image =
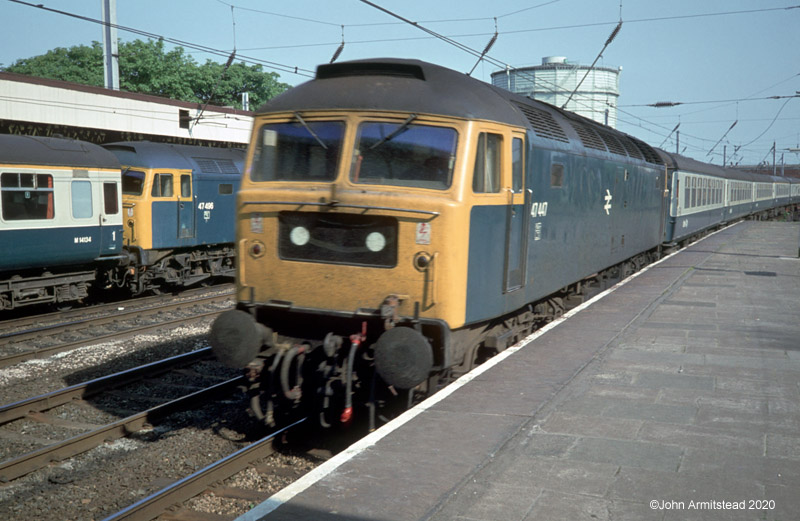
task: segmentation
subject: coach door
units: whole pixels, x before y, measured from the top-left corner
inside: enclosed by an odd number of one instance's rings
[[[509,293],[525,286],[528,248],[527,244],[530,200],[529,193],[525,185],[525,175],[526,153],[524,134],[512,135],[510,156],[511,162],[511,187],[507,188],[508,194],[505,258],[504,281],[504,292]]]
[[[185,240],[195,237],[195,213],[193,198],[193,185],[191,173],[181,173],[179,180],[180,188],[178,202],[178,238],[181,243],[190,242]]]
[[[116,251],[120,248],[123,240],[120,210],[120,205],[119,182],[115,180],[111,181],[102,180],[102,204],[100,216],[101,238],[101,254]]]

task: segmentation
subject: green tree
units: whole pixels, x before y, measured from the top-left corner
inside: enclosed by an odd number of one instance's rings
[[[39,77],[67,81],[89,85],[103,86],[104,80],[102,45],[96,41],[90,46],[82,45],[65,48],[59,47],[50,51],[43,55],[18,60],[13,64],[4,69],[9,72]]]
[[[201,65],[180,46],[167,51],[162,40],[119,42],[119,64],[120,90],[141,93],[192,102],[197,102],[241,108],[241,93],[249,92],[251,107],[256,107],[289,88],[287,84],[280,82],[276,72],[264,72],[261,65],[249,66],[243,63],[233,63],[226,71],[223,65],[210,60]],[[68,48],[57,48],[39,56],[18,60],[4,70],[10,72],[97,86],[104,86],[103,51],[100,42],[92,42],[91,46],[81,45]]]

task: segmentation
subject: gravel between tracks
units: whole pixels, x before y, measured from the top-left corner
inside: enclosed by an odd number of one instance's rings
[[[201,411],[192,411],[172,416],[164,423],[115,441],[0,486],[0,519],[53,521],[101,519],[237,450],[263,434],[245,413],[246,403],[243,397],[238,396],[226,402],[211,403]],[[168,330],[154,335],[143,335],[120,341],[106,342],[61,353],[46,359],[31,360],[0,370],[0,402],[5,404],[206,346],[210,320]],[[276,475],[251,470],[236,478],[235,484],[273,493],[317,464],[313,457],[280,453],[270,465],[287,470]],[[251,502],[238,502],[204,495],[193,500],[192,508],[209,512],[242,512],[250,508]],[[0,446],[12,447],[15,441],[0,438]]]

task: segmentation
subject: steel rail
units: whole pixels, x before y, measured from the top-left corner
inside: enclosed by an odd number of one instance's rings
[[[25,340],[39,337],[42,332],[51,331],[58,333],[72,331],[88,325],[101,325],[118,321],[127,317],[134,317],[142,313],[148,313],[152,314],[167,310],[176,310],[188,305],[194,305],[213,302],[217,300],[228,298],[233,292],[229,294],[204,296],[193,300],[170,303],[166,305],[158,305],[121,311],[110,315],[106,314],[100,317],[92,317],[41,326],[27,330],[0,334],[0,345],[4,345]]]
[[[186,365],[199,360],[212,358],[211,348],[207,347],[186,353],[87,381],[37,396],[0,406],[0,424],[22,418],[33,412],[39,412],[59,406],[74,400],[84,399],[110,388],[121,386],[152,376],[164,373],[174,368]]]
[[[51,321],[69,319],[90,313],[98,313],[107,314],[119,311],[119,307],[145,306],[162,301],[171,296],[166,294],[143,296],[114,302],[92,304],[65,310],[39,314],[0,321],[0,332],[15,328]],[[191,298],[196,294],[202,294],[215,290],[224,291],[226,287],[234,285],[229,283],[225,283],[208,287],[196,288],[183,291],[178,295],[171,295],[172,298],[181,298],[186,297]],[[233,294],[233,289],[228,289],[229,294]],[[9,334],[0,334],[1,339]]]
[[[171,325],[180,325],[221,314],[222,310],[213,311],[194,315],[190,318],[184,317],[144,326],[130,328],[125,330],[76,341],[13,354],[0,357],[0,368],[9,366],[26,360],[45,357],[50,355],[90,344],[94,344],[101,341],[131,336],[135,334],[159,330]],[[196,304],[196,302],[181,303],[181,306],[172,306],[171,310],[182,306]],[[153,311],[154,314],[170,308],[160,308]],[[115,317],[111,317],[110,321],[115,321]],[[141,310],[135,313],[141,314]]]
[[[50,463],[68,458],[87,451],[105,442],[124,437],[140,429],[148,422],[152,423],[175,411],[189,409],[191,404],[214,397],[227,392],[246,381],[244,376],[240,376],[149,409],[143,412],[135,414],[93,430],[0,463],[0,482],[7,482],[44,467]]]
[[[157,517],[174,505],[185,502],[208,489],[210,484],[226,479],[246,468],[253,462],[268,456],[274,452],[273,442],[280,435],[304,422],[307,418],[302,418],[294,423],[196,472],[104,519],[101,521],[149,521]]]

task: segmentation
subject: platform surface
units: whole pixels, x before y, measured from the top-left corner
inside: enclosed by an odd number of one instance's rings
[[[390,521],[637,520],[753,520],[784,521],[800,519],[800,264],[798,253],[800,223],[742,222],[719,232],[658,263],[524,345],[507,350],[497,363],[383,428],[288,489],[255,508],[239,520]]]

